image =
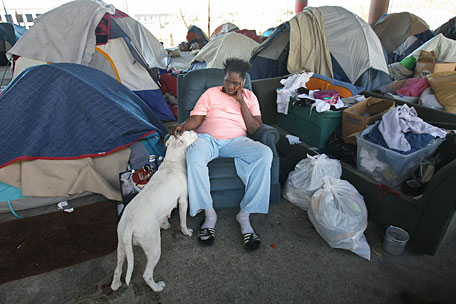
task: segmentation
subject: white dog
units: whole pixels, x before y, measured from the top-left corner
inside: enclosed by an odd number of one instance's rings
[[[192,236],[192,229],[187,229],[186,219],[188,204],[187,194],[186,149],[198,138],[195,131],[186,131],[180,136],[171,136],[166,143],[167,151],[164,159],[158,170],[151,178],[142,191],[137,194],[125,208],[117,229],[118,236],[117,259],[117,264],[111,286],[112,290],[117,290],[122,284],[120,280],[124,261],[126,256],[128,265],[126,279],[127,286],[131,279],[134,264],[133,245],[141,246],[147,258],[147,264],[143,277],[146,282],[155,292],[162,291],[166,283],[162,281],[156,283],[153,278],[153,271],[160,257],[161,251],[160,228],[168,229],[170,225],[167,220],[174,208],[179,204],[180,226],[184,235]]]

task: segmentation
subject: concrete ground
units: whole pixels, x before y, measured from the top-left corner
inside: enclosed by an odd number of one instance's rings
[[[242,247],[240,229],[235,219],[236,209],[220,210],[218,215],[216,243],[210,248],[199,246],[196,233],[191,237],[184,236],[178,227],[178,214],[174,213],[170,221],[172,227],[168,230],[162,230],[162,255],[155,269],[154,277],[156,281],[164,280],[167,284],[163,292],[155,293],[145,283],[141,276],[145,266],[145,257],[140,247],[135,247],[135,261],[132,281],[128,287],[125,283],[117,292],[111,294],[109,286],[116,263],[116,252],[84,263],[0,285],[0,303],[305,303],[401,303],[400,294],[405,291],[413,292],[431,301],[443,301],[456,304],[456,241],[446,247],[435,256],[414,253],[410,245],[403,256],[392,256],[382,249],[382,228],[370,222],[365,234],[371,247],[371,260],[367,261],[348,251],[330,248],[317,233],[309,220],[306,212],[284,200],[279,204],[272,205],[268,215],[252,215],[252,223],[262,239],[262,246],[257,252],[246,252]],[[193,218],[188,217],[188,226],[197,231],[204,215],[200,214]]]
[[[402,303],[400,296],[403,292],[413,292],[429,301],[443,301],[447,303],[456,303],[456,241],[441,249],[435,257],[416,253],[410,245],[403,256],[393,256],[385,252],[382,247],[383,228],[370,221],[365,234],[371,248],[371,260],[367,261],[348,251],[330,248],[314,229],[308,218],[307,213],[283,199],[280,204],[271,205],[269,215],[252,215],[252,223],[262,239],[262,248],[250,254],[243,249],[239,226],[235,220],[236,209],[218,211],[217,234],[215,246],[208,248],[199,246],[197,239],[197,230],[203,218],[202,214],[188,220],[188,226],[196,231],[190,238],[183,235],[178,227],[178,214],[174,214],[170,220],[172,228],[162,231],[162,255],[155,269],[154,277],[156,281],[164,280],[167,284],[163,292],[155,293],[145,283],[142,277],[146,262],[142,249],[135,247],[135,263],[132,281],[129,286],[124,285],[113,294],[109,287],[116,262],[116,252],[87,262],[0,285],[0,303],[191,303],[386,303],[391,304]],[[177,69],[187,69],[192,55],[185,52],[182,57],[173,60],[173,67]],[[105,200],[99,195],[77,199],[80,205]]]

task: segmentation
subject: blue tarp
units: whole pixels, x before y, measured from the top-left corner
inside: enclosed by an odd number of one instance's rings
[[[129,145],[146,135],[156,132],[163,138],[166,133],[166,129],[156,115],[144,101],[123,85],[101,71],[82,65],[67,63],[32,66],[25,70],[8,85],[0,96],[0,124],[2,131],[0,142],[0,168],[18,159],[33,159],[37,158],[56,159],[71,159],[85,157],[101,156]]]

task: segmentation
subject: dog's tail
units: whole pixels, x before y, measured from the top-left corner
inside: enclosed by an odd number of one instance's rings
[[[128,286],[131,279],[132,274],[134,266],[134,257],[132,240],[133,238],[133,231],[127,233],[126,238],[124,241],[125,250],[126,254],[127,262],[126,283]]]

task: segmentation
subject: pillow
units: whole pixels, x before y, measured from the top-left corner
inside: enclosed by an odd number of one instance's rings
[[[449,72],[442,72],[434,73],[426,77],[431,87],[434,91],[436,97],[440,104],[444,105],[445,111],[456,114],[456,71]]]

